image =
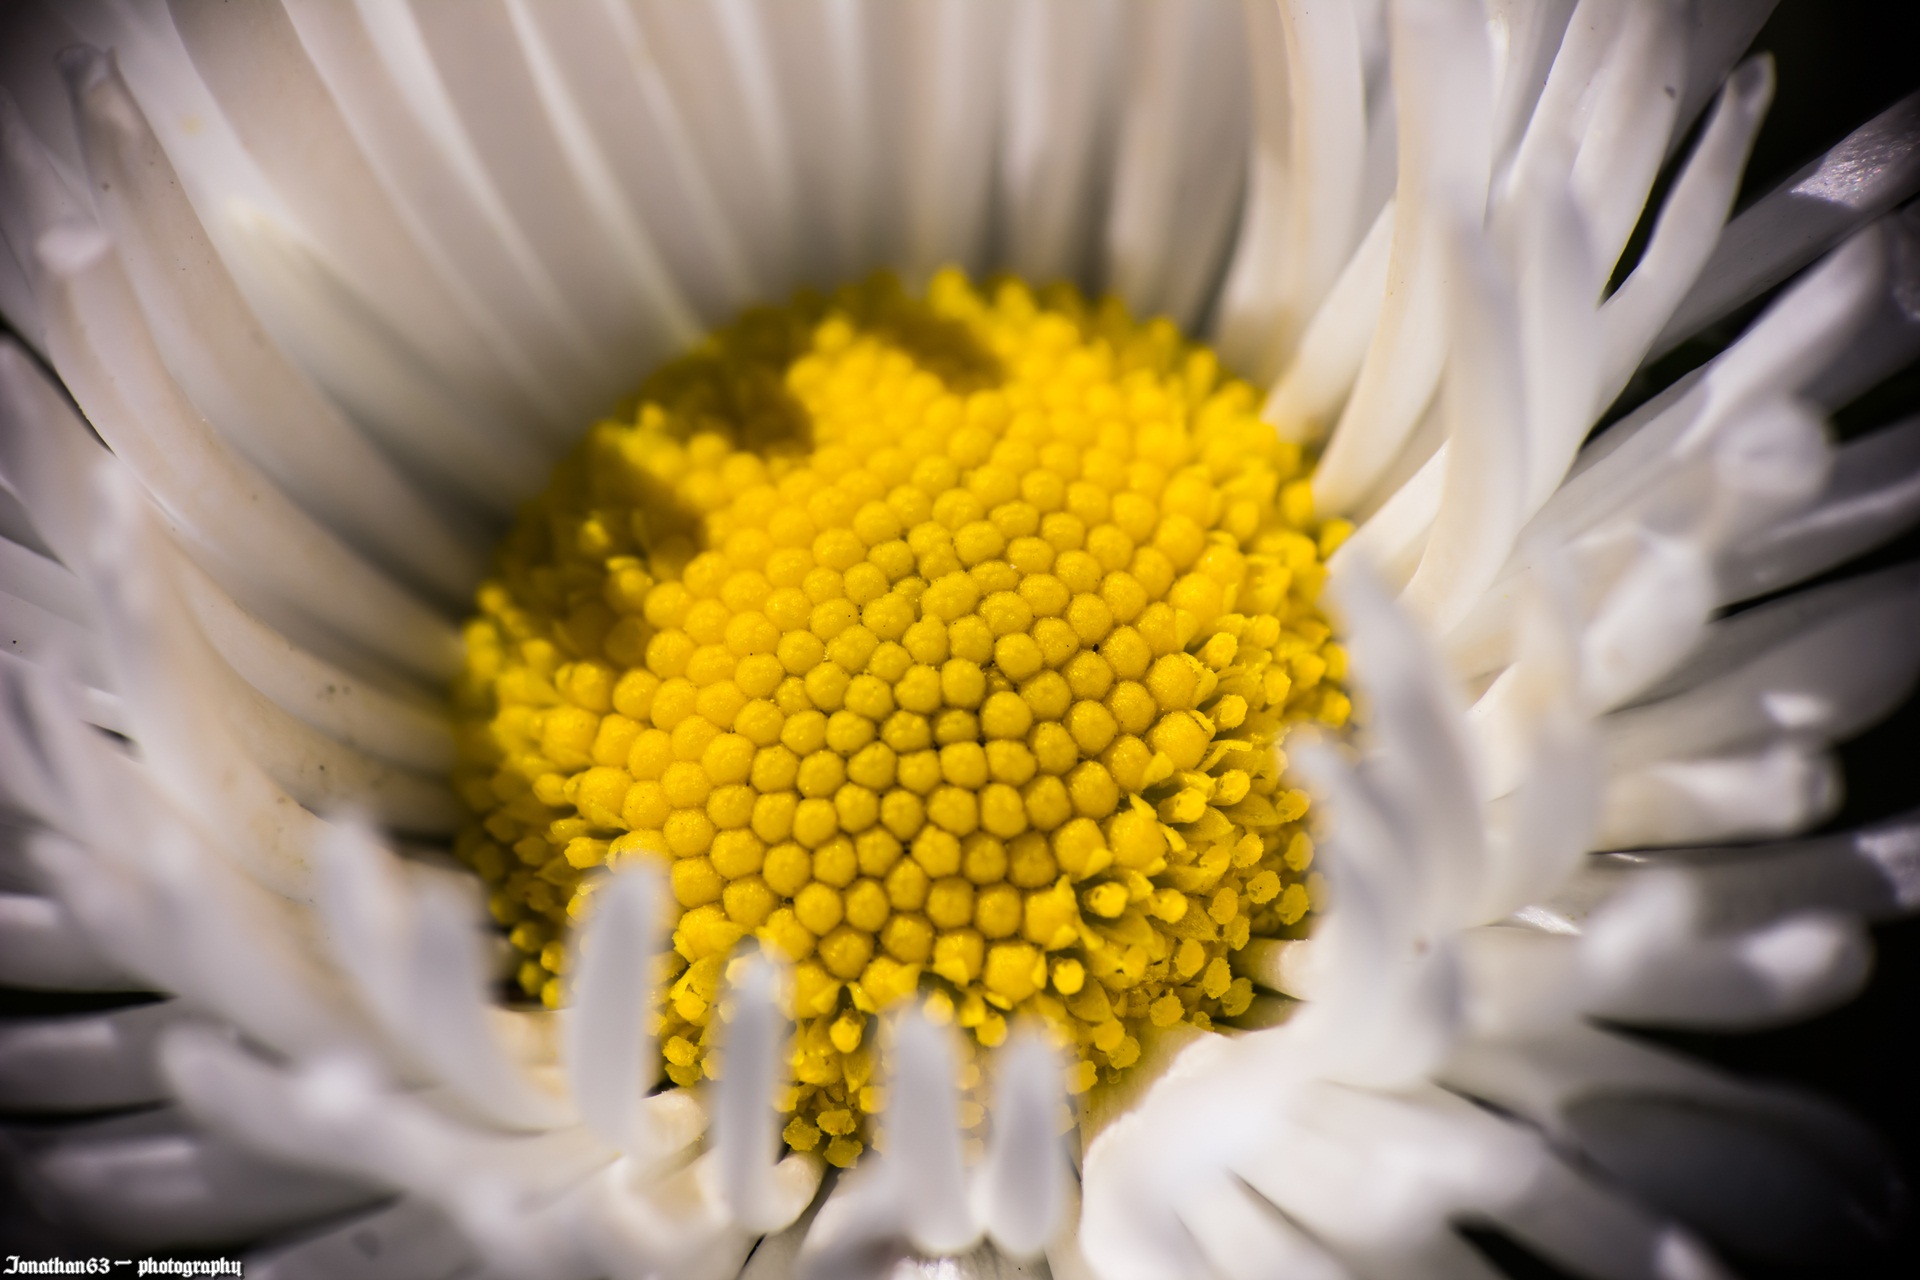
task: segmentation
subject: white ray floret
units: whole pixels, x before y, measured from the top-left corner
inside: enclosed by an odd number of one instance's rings
[[[1579,1274],[1688,1280],[1725,1275],[1713,1249],[1789,1260],[1848,1221],[1870,1235],[1893,1216],[1873,1138],[1821,1103],[1729,1079],[1597,1023],[1745,1029],[1831,1009],[1865,981],[1868,921],[1920,909],[1920,817],[1805,838],[1840,799],[1833,749],[1902,703],[1920,671],[1920,580],[1908,565],[1721,612],[1824,574],[1920,522],[1920,422],[1834,443],[1828,418],[1920,355],[1920,101],[1900,101],[1728,222],[1775,72],[1743,52],[1773,6],[1725,0],[832,1],[388,6],[285,0],[226,21],[210,6],[19,4],[0,21],[0,308],[19,337],[0,350],[0,786],[0,982],[34,989],[157,993],[162,999],[0,1028],[0,1106],[45,1114],[141,1105],[144,1113],[50,1129],[25,1155],[30,1179],[85,1228],[153,1248],[263,1239],[251,1275],[819,1278],[1000,1274],[1041,1255],[1057,1278],[1491,1275],[1454,1224],[1476,1219]],[[1079,1150],[1062,1138],[1063,1063],[1033,1028],[978,1061],[992,1087],[984,1153],[969,1149],[953,1030],[938,1004],[879,1018],[882,1142],[822,1195],[822,1161],[781,1151],[775,1098],[787,1084],[788,974],[757,951],[730,957],[708,1081],[655,1092],[667,888],[633,865],[592,881],[566,958],[564,1011],[500,1008],[481,895],[407,839],[450,831],[453,742],[436,700],[460,653],[448,612],[474,584],[488,538],[577,433],[647,369],[741,307],[885,266],[918,280],[945,263],[1077,279],[1202,335],[1263,384],[1276,432],[1321,449],[1315,503],[1359,521],[1332,583],[1362,705],[1356,744],[1288,743],[1328,822],[1316,839],[1329,894],[1310,937],[1254,940],[1235,963],[1263,992],[1237,1027],[1152,1033],[1124,1087],[1079,1107]],[[1786,285],[1724,352],[1588,437],[1647,362]],[[1607,291],[1638,225],[1646,245]]]
[[[1050,1240],[1061,1219],[1069,1173],[1057,1127],[1065,1101],[1060,1094],[1061,1070],[1043,1036],[1030,1030],[1020,1033],[994,1063],[1000,1078],[996,1086],[992,1143],[972,1186],[973,1214],[990,1240],[1005,1253],[1018,1259],[1038,1255]]]

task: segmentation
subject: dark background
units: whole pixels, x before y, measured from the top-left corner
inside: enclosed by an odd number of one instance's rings
[[[1848,1108],[1879,1134],[1909,1187],[1920,1186],[1920,1037],[1911,1029],[1920,1023],[1920,919],[1876,928],[1877,966],[1871,984],[1859,999],[1837,1012],[1786,1030],[1754,1035],[1663,1035],[1659,1039],[1736,1072],[1808,1088]],[[1765,193],[1801,165],[1920,84],[1920,0],[1784,0],[1755,42],[1777,60],[1778,92],[1747,173],[1741,202]],[[1830,826],[1846,828],[1911,809],[1920,799],[1920,698],[1913,698],[1886,722],[1841,748],[1848,789],[1846,807]],[[1813,1271],[1779,1272],[1743,1266],[1743,1274],[1869,1280],[1920,1277],[1920,1228],[1911,1212],[1892,1245],[1869,1248],[1850,1260],[1831,1259]],[[37,1217],[19,1188],[0,1184],[0,1259],[7,1254],[85,1256],[95,1245]],[[1912,369],[1836,417],[1842,436],[1851,436],[1920,410],[1920,368]],[[0,989],[0,1019],[74,1010],[98,1003]],[[1511,1274],[1531,1280],[1560,1274],[1498,1240],[1481,1243]],[[1847,571],[1920,559],[1920,535],[1911,534]],[[0,1115],[0,1139],[26,1137],[48,1121]]]

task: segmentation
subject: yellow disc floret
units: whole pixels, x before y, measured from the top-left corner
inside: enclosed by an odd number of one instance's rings
[[[1006,1037],[1010,1017],[1038,1014],[1077,1048],[1076,1093],[1134,1063],[1144,1028],[1237,1018],[1254,998],[1233,957],[1251,938],[1296,930],[1317,896],[1304,793],[1286,784],[1281,739],[1298,720],[1345,723],[1344,658],[1316,604],[1328,555],[1347,527],[1314,521],[1303,456],[1258,419],[1254,392],[1163,320],[1137,323],[1117,304],[1003,280],[983,292],[949,271],[918,301],[887,279],[748,315],[648,381],[631,415],[597,424],[510,533],[466,633],[458,786],[478,818],[457,843],[522,957],[519,983],[551,1005],[561,1000],[565,928],[591,889],[590,869],[632,857],[659,860],[680,909],[659,1032],[668,1076],[685,1086],[703,1075],[725,959],[750,934],[794,963],[790,1145],[850,1163],[878,1107],[871,1015],[917,991],[987,1047]]]

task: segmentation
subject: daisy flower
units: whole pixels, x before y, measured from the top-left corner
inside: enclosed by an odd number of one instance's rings
[[[1809,838],[1840,800],[1831,748],[1901,702],[1920,667],[1920,591],[1911,565],[1806,587],[1920,516],[1920,422],[1835,445],[1825,421],[1920,354],[1920,99],[1899,102],[1730,220],[1774,70],[1745,51],[1772,6],[1711,0],[1286,0],[283,4],[242,8],[107,2],[9,8],[0,67],[0,309],[0,585],[5,603],[0,982],[49,991],[155,993],[0,1029],[0,1099],[17,1111],[119,1113],[44,1130],[22,1157],[26,1184],[71,1224],[142,1249],[256,1244],[248,1274],[395,1276],[1363,1276],[1492,1274],[1458,1227],[1478,1223],[1565,1269],[1601,1277],[1725,1275],[1721,1256],[1792,1259],[1840,1222],[1892,1213],[1873,1137],[1826,1105],[1723,1075],[1619,1029],[1768,1027],[1843,1003],[1867,974],[1864,925],[1920,898],[1915,819]],[[1738,336],[1677,378],[1660,358],[1715,324]]]

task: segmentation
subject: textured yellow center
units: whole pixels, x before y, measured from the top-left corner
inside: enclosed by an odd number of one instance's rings
[[[1005,280],[983,292],[945,272],[918,301],[887,278],[747,316],[649,379],[631,416],[598,424],[514,526],[467,630],[458,786],[478,817],[458,843],[523,957],[520,984],[552,1006],[564,997],[562,932],[592,889],[591,869],[632,857],[662,862],[680,908],[660,1033],[669,1077],[685,1086],[702,1076],[725,959],[751,933],[795,963],[790,1145],[850,1163],[878,1107],[871,1015],[914,992],[991,1047],[1018,1013],[1038,1014],[1077,1048],[1076,1093],[1132,1064],[1144,1025],[1209,1024],[1246,1013],[1253,995],[1233,960],[1249,938],[1296,930],[1316,897],[1303,793],[1285,786],[1278,744],[1293,721],[1345,722],[1344,658],[1316,604],[1326,556],[1346,527],[1314,522],[1302,456],[1257,419],[1254,393],[1164,321],[1137,323],[1119,305]]]

